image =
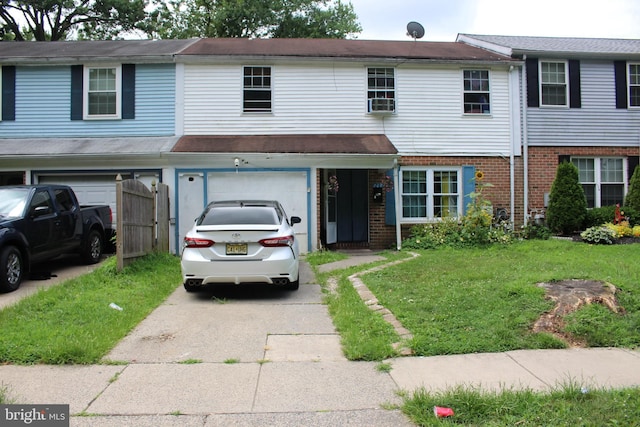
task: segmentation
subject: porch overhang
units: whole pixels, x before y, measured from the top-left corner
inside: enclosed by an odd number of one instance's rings
[[[234,157],[250,162],[255,166],[273,167],[290,166],[298,166],[325,168],[391,168],[398,156],[398,151],[386,135],[380,134],[289,134],[285,135],[190,135],[181,137],[171,151],[175,157],[185,156],[193,160],[207,158],[209,162],[222,162],[227,165]]]

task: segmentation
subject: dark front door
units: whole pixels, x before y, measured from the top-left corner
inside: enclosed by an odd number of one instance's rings
[[[337,193],[337,241],[342,243],[347,242],[368,242],[368,174],[367,170],[338,170],[337,175],[339,186],[339,190]]]

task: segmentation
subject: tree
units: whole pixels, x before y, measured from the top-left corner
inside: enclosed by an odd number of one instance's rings
[[[31,40],[42,41],[52,41],[65,40],[75,35],[87,39],[110,39],[135,29],[137,24],[143,21],[145,17],[146,0],[66,0],[62,1],[46,0],[21,1],[11,0],[0,0],[0,27],[4,28],[5,37],[19,41]]]
[[[624,206],[634,209],[636,211],[640,212],[640,167],[636,166],[636,167],[630,181],[630,187],[628,192],[626,196]]]
[[[549,200],[549,204],[546,213],[547,221],[547,225],[553,232],[563,234],[570,234],[580,229],[583,225],[584,220],[587,214],[587,204],[584,191],[579,181],[579,173],[577,168],[574,164],[567,162],[563,162],[558,165],[555,179],[552,185]]]
[[[339,0],[171,0],[164,2],[154,1],[154,10],[150,12],[144,26],[148,35],[154,38],[228,37],[321,38],[347,38],[362,31],[351,3],[346,4]]]

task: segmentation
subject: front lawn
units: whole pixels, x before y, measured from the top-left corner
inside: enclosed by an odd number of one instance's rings
[[[555,305],[546,299],[544,291],[536,283],[572,279],[589,279],[609,282],[618,288],[617,299],[624,312],[618,315],[599,305],[586,306],[567,318],[566,331],[594,346],[618,346],[634,348],[640,345],[640,266],[636,261],[640,256],[640,245],[623,245],[603,246],[551,239],[516,242],[507,246],[498,245],[481,248],[454,249],[448,248],[419,251],[420,257],[361,277],[384,306],[391,310],[404,326],[412,332],[414,339],[409,344],[417,355],[434,355],[505,351],[518,349],[559,348],[566,346],[565,342],[549,334],[531,332],[532,322]],[[354,309],[355,299],[345,280],[354,270],[319,275],[323,282],[330,275],[338,276],[338,294],[329,298],[329,306],[342,336],[345,352],[351,359],[378,360],[392,356],[390,345],[397,337],[375,321],[377,314]],[[378,345],[370,346],[371,335],[376,337]],[[373,333],[369,333],[368,324],[372,324]]]
[[[0,311],[0,363],[90,364],[99,362],[108,351],[173,292],[181,282],[179,259],[169,254],[151,254],[117,273],[115,257],[109,259],[94,272],[70,280],[61,285],[41,290],[19,302]],[[111,302],[123,310],[110,308]]]

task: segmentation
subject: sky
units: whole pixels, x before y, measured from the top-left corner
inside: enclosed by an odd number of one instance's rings
[[[421,40],[454,42],[458,33],[490,35],[615,38],[640,39],[640,0],[433,0],[341,0],[345,2],[351,2],[363,30],[356,38],[363,40],[410,40],[406,28],[407,24],[412,21],[420,23],[425,29],[425,35]]]

